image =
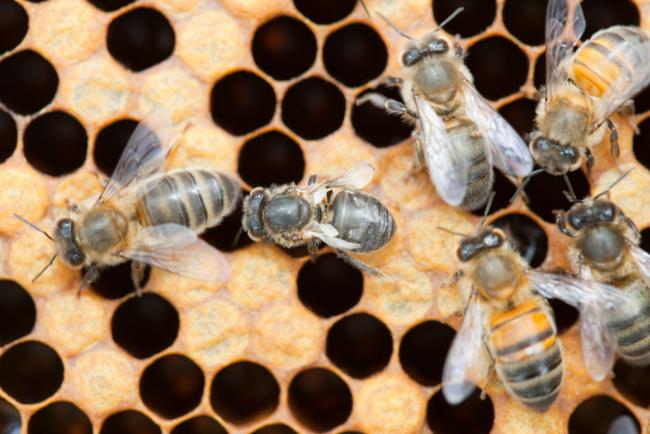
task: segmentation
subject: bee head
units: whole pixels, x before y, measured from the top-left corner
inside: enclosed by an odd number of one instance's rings
[[[58,252],[63,261],[70,267],[76,269],[81,269],[85,262],[85,256],[77,242],[75,236],[74,221],[68,218],[65,218],[58,221],[54,235],[54,239],[57,247]]]
[[[539,135],[533,139],[531,146],[531,151],[537,163],[541,165],[547,172],[553,175],[562,175],[570,171],[574,170],[576,166],[580,163],[580,151],[575,147],[568,145],[563,145],[558,142],[543,136]]]
[[[600,223],[606,223],[613,222],[619,214],[619,209],[614,203],[606,199],[600,199],[584,203],[575,203],[566,214],[566,220],[572,229],[578,231],[588,226]]]
[[[466,262],[472,259],[480,252],[491,249],[500,247],[504,243],[505,239],[504,235],[500,230],[489,228],[474,236],[465,238],[461,243],[457,251],[457,256],[461,262]]]
[[[258,241],[266,236],[264,228],[262,224],[261,213],[267,199],[265,190],[261,187],[257,187],[244,199],[243,206],[242,227],[253,240]]]
[[[420,45],[410,44],[402,55],[402,62],[405,67],[410,67],[420,62],[424,57],[447,53],[449,50],[449,44],[445,39],[432,37],[423,44]]]

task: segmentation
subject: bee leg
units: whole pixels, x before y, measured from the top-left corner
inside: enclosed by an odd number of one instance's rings
[[[454,285],[462,278],[463,274],[462,270],[458,270],[452,274],[449,278],[447,282],[442,286],[444,287],[452,286]]]
[[[131,278],[136,292],[136,296],[141,297],[142,295],[142,282],[144,278],[145,267],[146,268],[145,264],[137,261],[131,261]]]
[[[97,281],[100,276],[99,269],[95,265],[91,265],[87,270],[84,275],[81,282],[77,292],[77,298],[81,295],[82,290],[84,289],[94,282]]]
[[[336,250],[338,256],[350,265],[358,269],[363,272],[367,273],[375,277],[379,277],[384,276],[384,274],[361,261],[340,250]]]
[[[591,171],[594,165],[595,161],[592,153],[590,149],[589,148],[585,148],[586,162],[586,175],[589,180],[591,177]]]
[[[392,76],[388,76],[384,78],[380,84],[382,84],[388,87],[401,87],[403,83],[403,79],[399,77]]]
[[[627,216],[623,216],[623,219],[626,224],[632,231],[633,232],[636,239],[640,239],[641,235],[638,228],[632,219],[631,219]]]
[[[517,178],[512,175],[507,174],[503,173],[507,180],[517,189],[510,201],[511,204],[517,197],[521,196],[524,203],[529,204],[529,197],[525,191],[525,187],[528,183],[530,179],[529,177],[524,178],[520,183]]]
[[[613,122],[609,119],[607,119],[606,124],[610,132],[610,137],[611,153],[613,158],[617,158],[620,154],[620,150],[618,142],[618,132],[616,127]]]
[[[319,241],[315,239],[314,239],[307,241],[307,249],[310,259],[312,263],[317,259],[318,255],[318,247]]]

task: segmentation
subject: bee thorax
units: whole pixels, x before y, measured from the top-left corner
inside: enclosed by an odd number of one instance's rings
[[[499,254],[487,254],[479,259],[473,272],[473,281],[480,291],[484,291],[487,296],[491,298],[502,299],[510,298],[516,289],[518,276],[517,269],[517,265],[507,256]]]
[[[311,220],[311,211],[310,206],[306,200],[295,195],[286,194],[277,196],[273,198],[268,202],[264,211],[264,220],[272,231],[286,231],[298,229],[303,227]]]
[[[583,238],[578,242],[578,246],[584,258],[588,260],[592,266],[599,267],[599,265],[608,268],[613,265],[617,265],[622,261],[624,251],[625,241],[621,233],[610,226],[603,225],[599,225],[592,228],[587,229]]]
[[[106,253],[120,244],[126,238],[128,229],[128,222],[125,216],[116,209],[94,209],[87,213],[81,221],[78,230],[78,236],[80,245],[86,250],[98,253]]]

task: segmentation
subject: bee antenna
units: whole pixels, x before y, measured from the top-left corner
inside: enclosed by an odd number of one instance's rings
[[[386,17],[382,14],[378,12],[375,13],[389,26],[389,27],[395,31],[401,36],[407,39],[411,40],[414,39],[400,29],[394,24]]]
[[[469,235],[452,230],[444,227],[438,226],[437,229],[454,235],[459,236],[464,238],[469,236]]]
[[[442,23],[438,24],[434,31],[434,33],[438,31],[438,30],[442,28],[462,12],[464,11],[464,7],[459,7],[446,18]]]
[[[564,192],[569,202],[574,203],[578,201],[569,178],[567,174],[565,173],[564,172],[563,177],[563,178],[568,188],[568,192],[566,191]]]
[[[593,199],[594,200],[595,200],[604,195],[608,193],[614,187],[625,178],[635,169],[631,168],[622,175],[616,180],[605,190],[597,194]]]
[[[367,16],[372,19],[371,13],[370,12],[364,0],[359,0]]]
[[[52,236],[44,230],[39,227],[33,223],[29,221],[23,217],[15,213],[14,212],[14,216],[23,222],[44,235],[50,240],[54,242],[54,240]]]
[[[544,171],[544,170],[545,169],[541,168],[531,172],[527,175],[524,178],[522,182],[518,187],[515,193],[511,198],[508,203],[513,203],[519,195],[523,192],[525,188],[533,177]]]
[[[32,279],[32,283],[34,283],[47,269],[51,266],[58,255],[58,253],[55,253],[51,258],[45,267]]]
[[[487,219],[490,210],[493,203],[493,200],[495,196],[495,193],[496,192],[492,191],[488,199],[484,212],[483,216],[480,221],[477,230],[478,233],[482,229]]]
[[[232,248],[230,249],[235,249],[236,246],[239,242],[242,235],[244,231],[244,229],[242,225],[241,224],[230,246]]]

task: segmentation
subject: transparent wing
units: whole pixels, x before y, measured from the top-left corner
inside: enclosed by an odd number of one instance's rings
[[[637,266],[640,272],[645,278],[645,279],[650,281],[650,254],[649,254],[639,246],[628,244],[628,245],[633,256],[636,261]]]
[[[492,164],[505,173],[516,176],[526,176],[532,171],[533,161],[528,146],[514,129],[478,92],[471,83],[465,82],[464,93],[465,110],[468,117],[475,122],[487,142],[488,150],[492,157]]]
[[[595,100],[596,121],[597,125],[605,121],[609,116],[620,108],[624,103],[632,98],[647,86],[650,81],[650,41],[633,38],[626,38],[623,42],[616,44],[614,48],[607,52],[607,56],[614,64],[623,63],[624,67],[618,69],[619,74],[600,98]]]
[[[566,72],[560,66],[565,58],[571,55],[574,47],[584,32],[586,24],[585,18],[582,9],[578,0],[549,0],[546,12],[545,34],[546,48],[546,89],[548,98],[554,83],[562,82],[566,77]]]
[[[160,172],[164,165],[166,157],[173,144],[174,127],[169,112],[162,108],[157,108],[145,117],[138,125],[126,145],[109,181],[101,195],[98,201],[106,201],[120,194],[120,192],[133,183]]]
[[[485,353],[483,337],[485,317],[481,304],[477,297],[473,296],[468,304],[461,327],[456,336],[448,353],[443,371],[442,386],[443,393],[447,401],[452,404],[458,404],[468,397],[475,387],[476,382],[480,382],[487,377],[487,362],[484,358]]]
[[[640,434],[640,431],[638,425],[634,419],[634,418],[626,414],[623,414],[615,419],[610,426],[606,434]]]
[[[228,263],[223,254],[198,237],[193,231],[184,226],[176,224],[165,224],[141,229],[129,250],[122,252],[122,256],[190,278],[210,282],[220,283],[227,280],[229,269]]]
[[[429,103],[416,95],[414,98],[418,111],[422,132],[421,137],[424,154],[430,177],[436,188],[439,196],[447,203],[453,206],[457,206],[461,204],[466,193],[467,187],[467,171],[470,164],[460,151],[454,147],[452,141],[446,132],[446,128],[442,120],[435,112]]]
[[[305,235],[309,237],[314,237],[335,248],[341,250],[353,250],[361,247],[359,244],[351,242],[338,238],[338,231],[332,225],[320,223],[320,224],[315,225],[309,230],[305,231]]]
[[[323,200],[329,190],[336,188],[361,189],[368,185],[372,180],[374,176],[375,170],[373,166],[367,163],[361,163],[349,172],[339,177],[337,177],[315,185],[310,188],[312,192],[314,204]]]

